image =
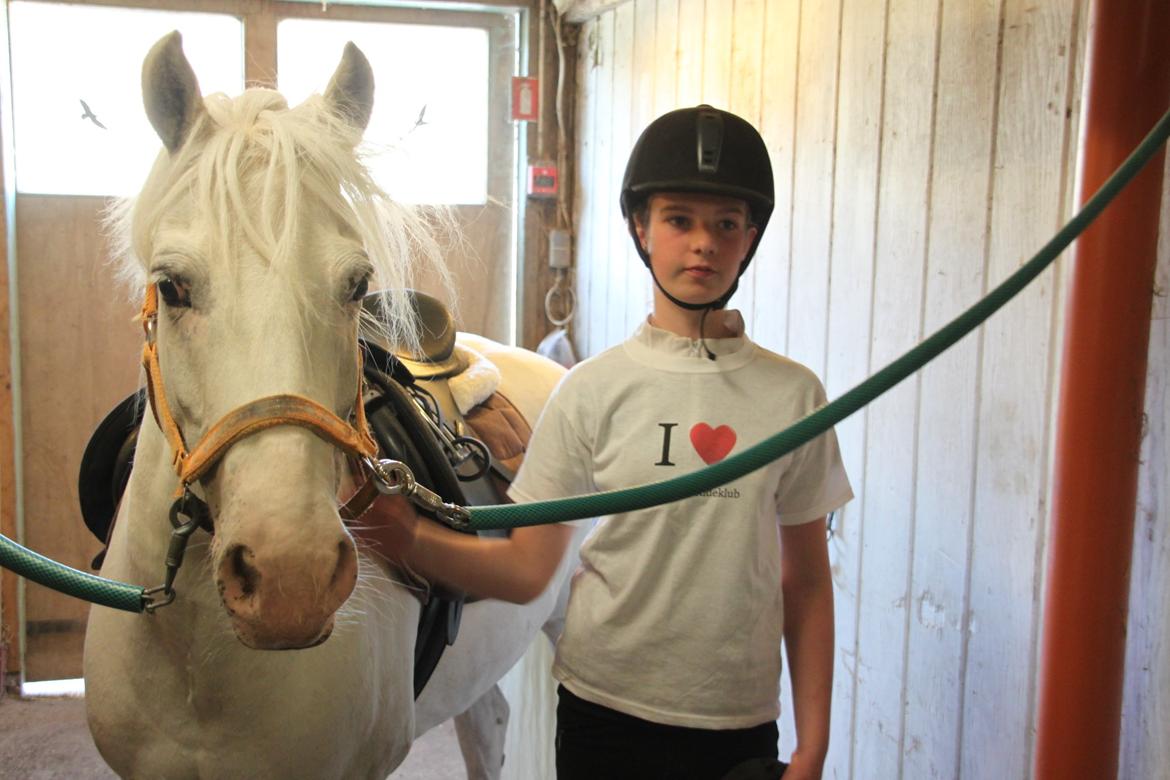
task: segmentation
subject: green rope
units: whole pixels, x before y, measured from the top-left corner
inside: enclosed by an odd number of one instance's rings
[[[631,511],[680,500],[730,482],[761,467],[815,438],[905,379],[978,326],[1023,289],[1068,246],[1143,167],[1170,134],[1170,112],[1166,113],[1144,140],[1071,221],[1026,264],[984,298],[913,349],[837,399],[784,430],[741,453],[692,474],[632,488],[527,504],[469,507],[471,529],[508,528],[546,524]],[[8,568],[33,581],[69,595],[114,608],[137,612],[144,610],[144,588],[89,575],[47,559],[0,535],[0,567]]]
[[[21,546],[0,534],[0,566],[13,570],[18,575],[57,591],[97,604],[132,612],[142,612],[145,605],[144,588],[99,577],[68,567]]]
[[[1087,227],[1154,154],[1170,132],[1170,112],[1166,113],[1144,140],[1071,221],[1029,261],[980,301],[901,357],[837,399],[780,432],[734,456],[696,472],[631,488],[532,503],[470,507],[470,528],[480,530],[539,525],[626,512],[677,501],[725,484],[764,466],[813,439],[901,382],[973,330],[1020,292],[1057,257]]]

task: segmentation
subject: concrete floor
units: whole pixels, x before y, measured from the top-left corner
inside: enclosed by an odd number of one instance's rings
[[[110,780],[116,777],[101,759],[90,737],[85,719],[84,700],[77,698],[50,698],[20,699],[7,695],[0,698],[0,780]],[[392,776],[397,780],[463,780],[466,776],[451,721],[417,739],[408,758]]]

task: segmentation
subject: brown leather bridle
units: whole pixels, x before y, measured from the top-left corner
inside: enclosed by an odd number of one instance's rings
[[[415,481],[410,469],[399,461],[378,459],[378,448],[367,423],[363,399],[363,359],[360,345],[354,345],[359,381],[351,424],[310,398],[294,394],[278,394],[254,400],[232,410],[216,421],[190,450],[167,401],[159,363],[157,339],[158,291],[154,284],[147,287],[140,316],[145,336],[142,359],[151,411],[172,449],[172,465],[179,479],[169,514],[173,534],[168,548],[164,585],[146,590],[147,596],[162,595],[148,604],[147,612],[174,601],[173,585],[189,539],[198,527],[214,533],[210,511],[205,502],[193,493],[190,486],[207,473],[235,442],[278,425],[293,425],[307,429],[345,453],[369,474],[367,479],[338,511],[346,522],[362,515],[380,494],[401,494],[453,527],[466,529],[470,515],[465,508],[444,501],[441,497]]]
[[[191,485],[207,473],[232,445],[247,437],[276,426],[293,425],[307,429],[359,462],[375,477],[380,477],[382,464],[376,459],[378,448],[366,423],[362,387],[362,357],[360,348],[355,347],[359,382],[351,424],[310,398],[294,394],[278,394],[257,399],[231,410],[211,426],[190,450],[168,403],[162,378],[157,345],[158,291],[156,285],[148,285],[140,315],[145,337],[142,358],[149,401],[155,421],[164,434],[172,451],[172,465],[179,479],[170,513],[173,530],[167,556],[165,584],[147,593],[162,593],[162,598],[151,606],[156,607],[170,603],[174,597],[173,583],[189,538],[198,527],[214,532],[209,509],[191,490]],[[378,481],[372,490],[369,479],[339,511],[346,520],[360,516],[384,490]]]
[[[163,385],[156,338],[158,307],[158,291],[154,284],[147,288],[141,316],[145,337],[142,360],[146,375],[147,392],[154,418],[171,446],[173,467],[180,481],[175,493],[176,499],[210,469],[235,442],[259,432],[280,425],[294,425],[308,429],[327,442],[356,458],[373,458],[378,451],[366,423],[360,380],[354,408],[355,421],[352,425],[318,403],[306,397],[293,394],[272,395],[249,402],[232,410],[211,426],[193,448],[189,450],[181,430],[171,411]],[[355,349],[359,378],[362,361],[360,350]]]

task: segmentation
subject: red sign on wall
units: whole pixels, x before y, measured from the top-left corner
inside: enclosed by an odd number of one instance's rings
[[[517,121],[538,121],[539,111],[539,94],[538,79],[530,77],[512,77],[512,120]]]

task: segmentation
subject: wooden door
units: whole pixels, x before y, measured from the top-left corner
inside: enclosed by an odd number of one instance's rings
[[[17,201],[17,235],[21,368],[22,477],[25,545],[75,568],[86,570],[101,545],[80,520],[77,481],[81,457],[90,434],[108,411],[137,387],[141,331],[133,320],[138,308],[116,284],[99,224],[105,198],[18,195]],[[81,677],[81,650],[89,604],[32,584],[25,590],[25,680],[30,681]]]

